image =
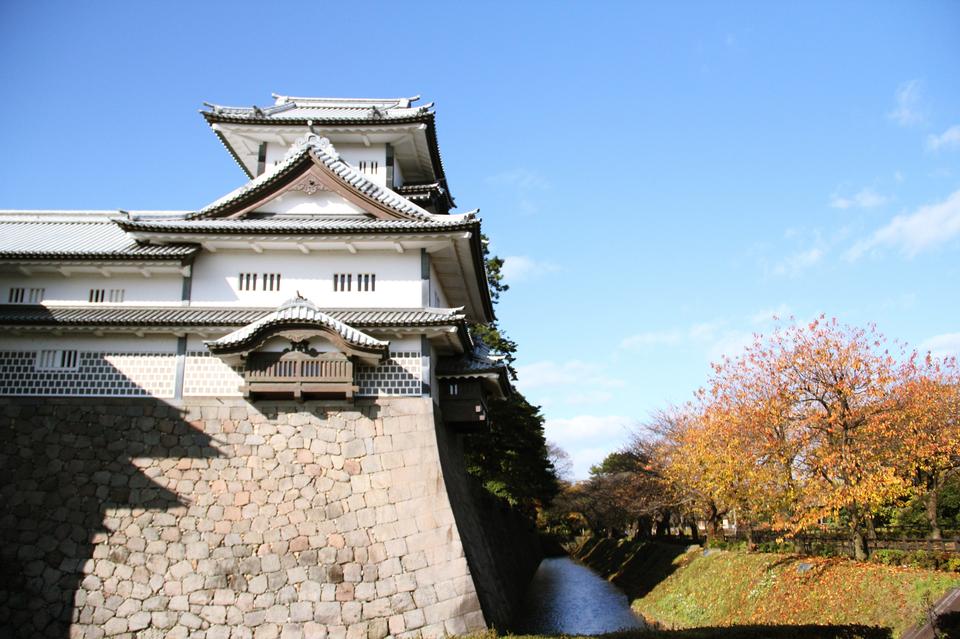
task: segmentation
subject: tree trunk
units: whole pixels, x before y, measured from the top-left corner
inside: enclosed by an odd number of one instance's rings
[[[875,541],[877,538],[877,534],[876,532],[874,518],[871,516],[866,518],[867,532],[867,538],[871,541]]]
[[[853,537],[854,558],[858,561],[865,561],[868,557],[867,539],[862,530],[858,528],[853,531]]]
[[[689,521],[689,525],[691,533],[691,540],[693,544],[699,544],[700,542],[698,527],[697,523],[696,518],[691,518]]]
[[[862,518],[857,505],[855,503],[851,508],[851,519],[852,539],[854,555],[854,559],[858,561],[865,561],[868,556],[868,549],[866,536],[862,528]]]
[[[656,538],[663,538],[669,536],[669,529],[670,515],[669,511],[664,511],[656,523]]]
[[[942,538],[942,531],[939,525],[938,518],[938,512],[939,482],[934,482],[928,492],[926,498],[926,515],[931,528],[930,539],[938,540]]]
[[[715,504],[710,503],[709,507],[707,523],[707,542],[708,544],[716,538],[720,527],[721,520],[721,516]]]

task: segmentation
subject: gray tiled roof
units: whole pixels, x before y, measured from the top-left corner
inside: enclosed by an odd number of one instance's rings
[[[177,260],[192,255],[200,249],[195,245],[166,245],[162,246],[139,244],[105,215],[96,213],[78,213],[71,217],[63,213],[33,213],[25,211],[20,215],[6,213],[0,217],[0,259],[116,259],[139,260]]]
[[[210,110],[200,112],[209,125],[218,123],[247,125],[308,126],[369,126],[411,124],[426,125],[425,134],[435,177],[447,188],[444,168],[437,141],[435,114],[432,110],[433,103],[415,107],[411,104],[419,100],[419,96],[408,98],[369,99],[313,98],[282,96],[274,94],[275,105],[263,107],[229,107],[205,103]],[[214,127],[215,133],[248,175],[254,177],[223,133]]]
[[[323,312],[309,300],[299,296],[286,302],[278,308],[255,321],[240,328],[216,340],[205,342],[212,351],[224,351],[243,347],[262,340],[263,336],[271,331],[279,330],[286,326],[295,326],[300,327],[307,325],[321,327],[334,331],[349,345],[361,348],[386,351],[389,346],[388,342],[376,339],[337,319]]]
[[[443,377],[479,375],[485,373],[506,373],[507,368],[505,363],[501,360],[492,358],[488,347],[481,342],[475,341],[474,350],[457,357],[449,357],[441,358],[437,367],[437,375]]]
[[[219,326],[228,327],[243,326],[263,318],[274,310],[269,308],[189,307],[80,306],[74,307],[50,307],[35,305],[0,305],[0,326],[70,326],[207,327]],[[462,324],[466,318],[455,309],[329,309],[324,312],[332,318],[355,327],[370,328],[446,326]]]
[[[210,218],[222,214],[232,206],[245,200],[252,200],[268,193],[272,186],[283,181],[305,164],[306,158],[311,157],[326,168],[347,187],[364,195],[401,218],[421,221],[442,220],[447,217],[433,214],[393,191],[377,184],[341,159],[339,154],[329,141],[314,134],[307,134],[294,145],[279,164],[188,217],[193,218]]]
[[[502,398],[512,393],[512,386],[510,382],[508,368],[504,361],[492,358],[488,347],[481,341],[475,339],[473,350],[458,356],[440,358],[437,365],[437,375],[438,379],[472,378],[485,380],[486,384],[492,385],[496,390],[497,396]]]
[[[270,234],[319,235],[357,232],[368,233],[407,233],[470,230],[476,225],[475,219],[466,219],[461,216],[440,220],[423,221],[401,220],[389,220],[361,217],[336,217],[326,218],[315,216],[311,217],[291,217],[231,219],[153,220],[119,220],[118,224],[126,230],[165,233]]]
[[[420,96],[410,98],[360,99],[340,98],[317,98],[282,96],[274,94],[275,104],[267,106],[235,107],[205,103],[210,110],[203,112],[205,116],[226,120],[280,121],[309,119],[327,121],[343,120],[348,122],[408,119],[428,112],[433,103],[417,106],[411,106]]]

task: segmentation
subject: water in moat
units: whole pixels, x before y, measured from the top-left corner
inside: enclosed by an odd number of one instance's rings
[[[587,567],[568,557],[544,559],[529,586],[522,607],[514,625],[515,633],[546,634],[593,635],[623,629],[641,628],[645,623],[630,610],[628,597],[615,586]]]

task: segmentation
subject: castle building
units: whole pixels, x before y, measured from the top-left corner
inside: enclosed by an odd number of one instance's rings
[[[201,115],[249,179],[244,185],[195,211],[5,211],[0,214],[0,395],[105,396],[296,398],[428,396],[445,405],[446,412],[465,423],[484,421],[487,396],[510,391],[496,362],[479,363],[467,324],[492,320],[493,312],[485,277],[479,220],[474,213],[455,215],[439,152],[431,105],[415,106],[416,99],[336,99],[277,96],[272,107],[235,108],[210,105]]]
[[[440,156],[432,104],[417,105],[418,98],[341,99],[276,96],[272,107],[235,108],[209,104],[200,113],[247,179],[240,187],[191,211],[0,211],[0,618],[0,635],[31,637],[314,637],[326,639],[429,639],[506,625],[540,557],[530,523],[471,482],[463,460],[464,433],[484,431],[491,402],[512,393],[506,367],[470,336],[470,325],[494,319],[477,213],[456,214]]]

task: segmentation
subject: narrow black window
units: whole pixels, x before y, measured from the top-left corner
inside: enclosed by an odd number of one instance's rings
[[[24,298],[25,290],[24,288],[12,288],[9,290],[8,303],[18,304],[23,303]]]
[[[375,291],[376,279],[375,274],[369,273],[346,274],[340,273],[333,275],[333,288],[334,292],[345,292],[352,291],[354,282],[353,275],[356,275],[356,292],[370,292]]]
[[[101,303],[105,301],[106,297],[106,289],[90,289],[88,299],[89,303]]]
[[[395,186],[394,167],[394,153],[392,145],[388,144],[386,146],[386,183],[388,187],[392,188]]]
[[[266,163],[266,159],[267,143],[262,141],[259,146],[258,154],[257,171],[257,175],[262,174],[265,170]]]

